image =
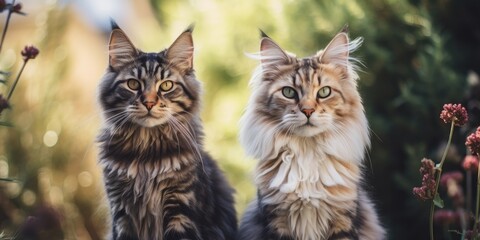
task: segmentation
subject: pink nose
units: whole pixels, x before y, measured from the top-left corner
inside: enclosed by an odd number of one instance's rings
[[[156,103],[157,102],[151,101],[144,101],[143,103],[147,109],[147,110],[151,110]]]
[[[308,109],[303,109],[301,110],[307,117],[308,118],[312,115],[315,110],[316,109],[310,108]]]

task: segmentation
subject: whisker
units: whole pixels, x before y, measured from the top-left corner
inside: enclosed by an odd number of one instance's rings
[[[191,130],[195,129],[187,122],[189,121],[186,122],[188,126],[186,126],[180,121],[170,112],[167,112],[170,114],[169,121],[172,125],[187,141],[188,146],[190,150],[194,152],[198,157],[199,158],[202,165],[203,170],[205,171],[202,154],[201,153],[198,147],[198,143],[196,138],[196,134],[191,132]]]

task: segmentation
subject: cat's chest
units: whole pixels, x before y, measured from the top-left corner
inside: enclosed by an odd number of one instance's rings
[[[148,213],[152,213],[157,214],[163,207],[165,200],[167,199],[180,188],[186,188],[190,181],[183,181],[186,179],[194,179],[196,175],[195,172],[195,164],[189,166],[183,165],[175,166],[174,161],[140,162],[134,161],[128,165],[115,164],[115,162],[111,162],[104,166],[104,175],[107,193],[111,196],[116,197],[121,207],[126,209],[131,208],[142,208]]]
[[[271,160],[271,163],[267,162],[259,167],[260,174],[257,182],[264,191],[274,191],[279,198],[277,202],[282,202],[286,200],[295,201],[312,202],[315,206],[318,201],[329,201],[336,198],[337,192],[331,189],[355,189],[359,181],[359,170],[356,165],[340,161],[328,155],[321,151],[298,151],[287,149],[280,153],[277,159]],[[346,196],[348,198],[355,196]]]
[[[160,214],[165,198],[165,189],[169,187],[169,179],[173,178],[173,174],[165,173],[152,175],[150,172],[143,171],[134,175],[128,174],[128,170],[124,170],[107,176],[107,192],[113,196],[117,195],[122,197],[118,198],[119,207],[135,215],[135,209],[141,209],[139,219],[145,218],[152,213]]]

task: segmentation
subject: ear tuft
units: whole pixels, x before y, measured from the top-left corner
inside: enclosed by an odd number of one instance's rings
[[[260,50],[260,58],[262,65],[265,69],[271,68],[275,68],[279,65],[281,65],[286,64],[290,62],[290,58],[289,57],[281,48],[281,47],[268,37],[264,37],[261,39]]]
[[[349,42],[348,35],[342,31],[335,36],[327,46],[320,57],[321,63],[330,63],[335,65],[346,66],[348,65],[349,51]]]
[[[192,34],[193,29],[193,25],[190,25],[172,44],[167,50],[166,54],[167,58],[172,65],[184,70],[187,70],[193,68],[193,58],[194,48]]]
[[[120,28],[117,24],[113,18],[110,18],[110,22],[111,28],[112,30],[116,29],[120,29]]]
[[[349,55],[360,47],[364,39],[360,37],[350,41],[346,32],[346,26],[344,29],[334,37],[324,50],[318,53],[319,61],[325,64],[332,64],[340,67],[346,70],[349,76],[353,79],[358,79],[357,71],[359,67],[357,65],[362,63],[357,59],[349,56]]]
[[[188,32],[193,33],[194,27],[195,29],[195,24],[193,23],[191,23],[184,32]]]
[[[263,30],[259,29],[261,38],[270,38]]]
[[[109,63],[112,68],[116,70],[127,63],[132,62],[138,54],[137,50],[123,31],[117,27],[112,30],[109,43]]]

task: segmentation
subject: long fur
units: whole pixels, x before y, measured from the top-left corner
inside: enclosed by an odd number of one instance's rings
[[[364,150],[370,146],[368,124],[356,85],[357,78],[355,60],[348,54],[360,46],[361,38],[348,43],[347,33],[339,33],[324,50],[319,51],[315,56],[300,59],[284,51],[269,38],[263,37],[261,45],[261,52],[255,57],[261,61],[250,82],[252,93],[246,110],[240,121],[240,141],[249,155],[259,160],[256,170],[255,182],[258,188],[258,196],[249,206],[241,222],[237,240],[286,239],[312,240],[317,239],[383,239],[385,232],[380,224],[373,205],[362,186],[362,177]],[[316,90],[324,86],[331,86],[334,96],[324,99],[316,98]],[[308,119],[315,127],[303,127],[307,119],[302,112],[302,106],[315,107],[315,113]],[[297,98],[289,99],[282,96],[281,89],[287,86],[297,90]]]
[[[100,151],[99,162],[103,170],[105,188],[110,206],[112,225],[110,239],[141,239],[164,240],[191,239],[216,240],[233,239],[237,228],[232,189],[213,159],[204,151],[202,146],[203,132],[199,115],[201,87],[192,67],[193,45],[190,29],[181,34],[169,48],[158,53],[143,53],[135,48],[123,31],[114,28],[110,42],[109,61],[110,65],[100,84],[98,98],[103,111],[104,125],[98,137]],[[163,83],[170,83],[171,88],[162,91]]]

